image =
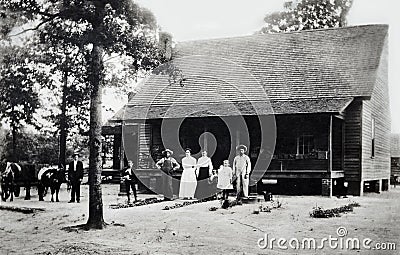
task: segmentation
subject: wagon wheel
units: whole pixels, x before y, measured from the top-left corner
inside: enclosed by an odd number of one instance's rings
[[[1,197],[3,201],[5,201],[10,197],[11,193],[9,187],[8,187],[4,185],[2,186]]]
[[[20,193],[20,186],[14,186],[14,195],[15,197],[19,197]]]

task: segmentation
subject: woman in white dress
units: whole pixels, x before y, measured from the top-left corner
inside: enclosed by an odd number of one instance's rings
[[[197,184],[196,173],[195,174],[197,162],[195,158],[191,156],[191,150],[186,148],[185,152],[185,156],[182,160],[183,173],[182,174],[180,185],[179,193],[179,197],[185,199],[190,199],[194,198],[194,194],[196,189]]]

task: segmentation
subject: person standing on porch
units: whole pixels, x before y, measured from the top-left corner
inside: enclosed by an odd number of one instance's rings
[[[198,159],[197,164],[197,180],[198,182],[195,194],[196,199],[206,199],[213,193],[209,191],[210,186],[207,179],[212,175],[212,173],[213,167],[211,159],[207,156],[207,151],[203,150],[205,151],[202,151],[202,156]]]
[[[71,188],[71,200],[68,202],[71,203],[75,202],[75,197],[78,204],[80,201],[80,187],[83,177],[83,165],[82,161],[79,160],[79,153],[75,152],[73,155],[73,161],[69,164],[68,175],[68,181],[70,182]]]
[[[249,157],[245,154],[247,151],[247,147],[244,145],[238,145],[237,149],[239,153],[234,159],[233,164],[233,172],[236,179],[237,199],[237,200],[241,200],[241,196],[248,197],[249,187],[249,177],[251,170],[251,162]]]
[[[194,198],[194,196],[197,184],[196,175],[196,166],[197,162],[195,158],[191,156],[191,148],[190,150],[189,148],[185,150],[185,156],[182,160],[182,163],[183,171],[180,183],[179,196],[181,198],[186,199],[190,199]]]
[[[134,169],[133,171],[134,165],[132,160],[129,160],[128,163],[128,167],[124,169],[124,178],[126,189],[128,201],[128,205],[130,202],[130,190],[131,188],[134,196],[134,201],[137,202],[137,193],[136,186],[138,183],[136,175],[134,173]]]
[[[173,196],[172,178],[172,173],[180,168],[180,166],[174,158],[172,158],[173,151],[168,149],[167,149],[163,152],[164,156],[164,157],[157,162],[156,165],[158,169],[162,170],[163,174],[161,176],[162,185],[161,188],[161,192],[164,196],[164,200],[172,200]]]

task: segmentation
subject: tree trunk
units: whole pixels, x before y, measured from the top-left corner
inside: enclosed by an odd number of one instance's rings
[[[90,71],[91,94],[90,103],[90,122],[89,147],[90,151],[89,162],[89,218],[86,227],[90,228],[101,229],[106,225],[103,218],[103,205],[102,201],[101,178],[102,167],[101,156],[101,138],[102,116],[101,108],[102,106],[102,100],[103,68],[103,61],[102,57],[103,49],[100,45],[93,45],[91,60]]]
[[[66,169],[66,141],[67,133],[66,112],[66,98],[68,82],[68,71],[65,70],[63,73],[63,82],[62,97],[61,108],[60,123],[60,127],[59,148],[59,163],[63,168],[65,172]]]
[[[13,115],[12,119],[11,117],[11,121],[10,128],[11,126],[12,143],[12,150],[11,161],[16,162],[18,162],[17,147],[17,129],[16,124],[17,122]],[[13,104],[11,111],[14,113],[15,108]]]
[[[14,162],[18,162],[17,143],[17,132],[16,128],[14,124],[11,124],[12,141],[12,151],[11,160]]]

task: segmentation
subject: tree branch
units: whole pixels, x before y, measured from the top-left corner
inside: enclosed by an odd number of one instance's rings
[[[113,59],[120,57],[122,57],[123,54],[121,52],[120,54],[113,56],[110,57],[106,59],[104,59],[104,63],[105,63]]]
[[[55,17],[56,16],[49,18],[48,18],[44,20],[34,27],[33,28],[25,29],[22,31],[15,34],[9,35],[9,37],[13,37],[18,36],[29,31],[34,31],[38,30],[41,26],[50,21],[54,19]]]

